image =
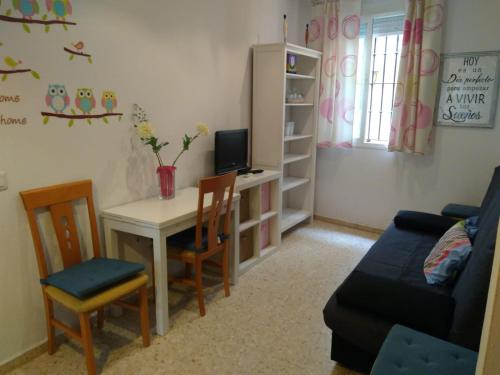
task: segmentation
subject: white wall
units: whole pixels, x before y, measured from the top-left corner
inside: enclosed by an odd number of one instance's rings
[[[12,117],[27,117],[29,124],[23,127],[0,126],[0,169],[9,173],[9,191],[0,192],[0,297],[0,365],[43,341],[46,337],[43,308],[33,247],[23,208],[18,194],[21,190],[90,177],[94,180],[97,207],[108,207],[157,193],[153,156],[135,140],[129,119],[133,103],[140,103],[147,109],[160,137],[171,142],[163,154],[164,161],[171,160],[178,151],[183,133],[191,131],[197,121],[206,121],[212,130],[249,127],[251,119],[251,69],[250,46],[255,43],[278,42],[282,36],[282,13],[288,13],[291,41],[301,42],[309,8],[306,0],[180,0],[173,1],[151,0],[144,2],[129,0],[109,0],[104,1],[74,1],[74,19],[79,25],[66,31],[55,27],[47,34],[35,25],[29,35],[17,24],[0,23],[0,63],[7,54],[22,60],[23,64],[39,71],[42,79],[37,81],[28,76],[11,77],[0,85],[0,95],[22,95],[22,104],[0,104],[0,113]],[[117,91],[120,110],[126,113],[120,124],[113,120],[108,124],[77,124],[70,130],[64,122],[52,119],[47,126],[42,125],[40,111],[45,109],[44,99],[49,83],[65,83],[73,100],[76,87],[93,87],[100,100],[100,91],[108,88]],[[213,136],[199,140],[178,164],[178,187],[194,184],[198,178],[212,173]],[[79,59],[69,62],[61,47],[82,39],[95,58],[92,66]],[[11,2],[4,2],[0,10],[3,14]]]
[[[414,156],[377,150],[356,148],[351,150],[330,149],[318,151],[316,195],[316,214],[322,216],[378,228],[385,228],[399,209],[411,209],[438,213],[445,204],[452,202],[479,205],[487,187],[495,166],[500,165],[500,108],[498,108],[495,129],[436,128],[433,152],[426,156]],[[443,53],[495,50],[500,50],[500,27],[497,19],[500,12],[500,2],[491,0],[449,0],[447,3]],[[404,2],[397,0],[386,0],[382,2],[372,0],[364,3],[364,11],[375,8],[382,11],[384,6],[391,3],[401,4],[404,10]]]

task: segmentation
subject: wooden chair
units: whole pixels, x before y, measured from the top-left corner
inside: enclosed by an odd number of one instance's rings
[[[199,180],[199,193],[197,219],[196,226],[168,238],[168,259],[177,260],[185,263],[185,277],[180,279],[169,276],[169,282],[178,283],[195,287],[197,292],[200,315],[205,316],[205,307],[202,280],[202,268],[204,263],[217,267],[222,269],[225,295],[227,298],[230,294],[229,281],[229,245],[231,210],[236,172],[223,175]],[[203,211],[205,194],[212,193],[212,201],[206,227],[203,226]],[[229,189],[222,232],[219,232],[220,218],[224,204],[225,192]],[[223,252],[222,263],[209,259],[219,252]],[[190,278],[193,264],[195,272],[194,280]]]
[[[150,346],[150,337],[147,298],[147,288],[148,276],[142,272],[122,281],[84,299],[79,299],[63,290],[50,285],[42,285],[42,291],[46,316],[46,323],[48,338],[48,354],[53,354],[56,348],[54,329],[59,328],[68,336],[81,342],[86,356],[87,369],[89,374],[96,374],[96,368],[91,335],[90,316],[92,312],[97,311],[97,326],[101,330],[104,320],[103,307],[111,303],[116,303],[126,308],[133,309],[140,312],[141,328],[144,346]],[[100,249],[92,191],[92,180],[81,181],[21,192],[21,196],[26,210],[32,234],[40,277],[42,281],[50,276],[36,216],[36,210],[44,208],[49,210],[55,230],[64,269],[74,266],[83,265],[78,236],[73,209],[73,201],[85,199],[88,210],[94,258],[104,262],[100,255]],[[80,332],[68,326],[54,317],[53,301],[61,304],[79,315]],[[138,306],[123,301],[119,299],[138,291],[140,302]]]

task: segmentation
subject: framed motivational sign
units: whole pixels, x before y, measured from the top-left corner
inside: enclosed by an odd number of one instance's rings
[[[462,53],[442,55],[441,63],[439,100],[436,117],[437,125],[449,126],[488,128],[494,128],[497,103],[498,83],[500,76],[500,65],[499,61],[500,51],[494,52]]]

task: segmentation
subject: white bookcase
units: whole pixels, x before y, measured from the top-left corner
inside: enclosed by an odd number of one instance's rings
[[[280,209],[280,231],[283,232],[306,220],[312,220],[313,212],[316,151],[316,142],[321,60],[321,52],[291,44],[280,43],[253,46],[253,113],[252,136],[252,164],[282,171]],[[293,90],[302,93],[304,97],[304,103],[287,103],[287,92]],[[296,55],[297,74],[286,73],[287,54]],[[290,121],[296,122],[294,136],[285,136],[285,124]]]

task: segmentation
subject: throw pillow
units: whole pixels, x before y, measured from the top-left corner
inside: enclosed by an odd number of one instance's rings
[[[479,217],[477,216],[473,216],[466,219],[464,225],[466,231],[470,240],[473,241],[479,229],[478,221]]]
[[[428,284],[447,285],[454,281],[456,276],[464,267],[468,257],[472,249],[472,245],[466,230],[465,220],[459,222],[450,228],[440,239],[429,254],[424,263],[424,273]]]

